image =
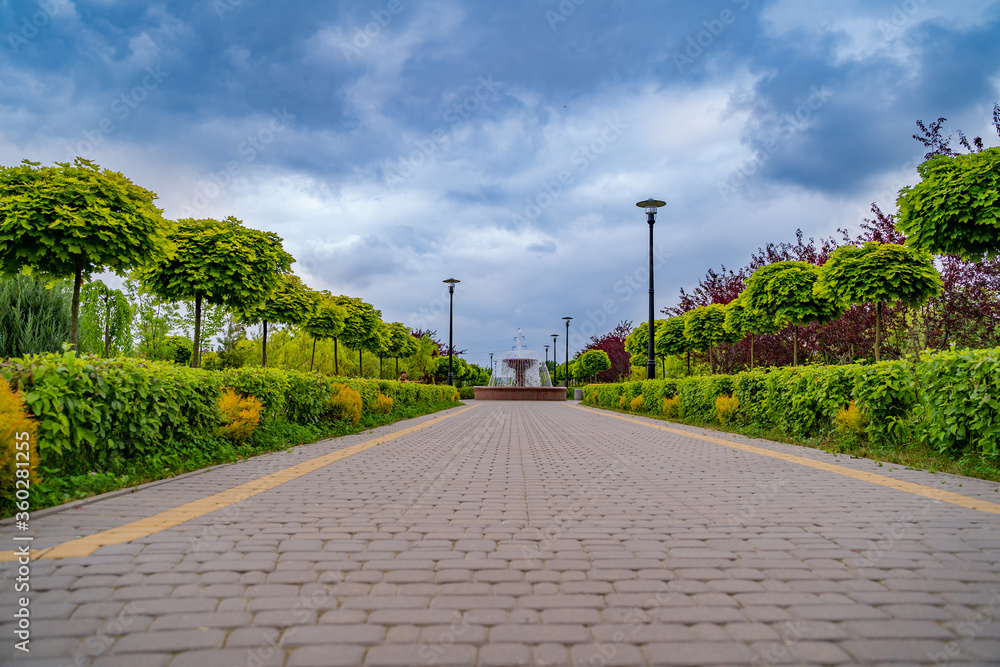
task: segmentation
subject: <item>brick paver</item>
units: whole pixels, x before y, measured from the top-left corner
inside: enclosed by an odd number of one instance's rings
[[[241,502],[131,542],[101,548],[86,558],[44,559],[31,563],[31,654],[13,649],[16,563],[4,563],[0,615],[0,665],[477,665],[1000,664],[1000,517],[828,472],[553,403],[484,403],[460,415],[334,463]],[[367,434],[301,447],[33,518],[34,547],[48,547],[135,521],[373,437]],[[721,437],[999,503],[998,484],[854,460],[787,445],[717,434]],[[13,528],[0,527],[1,549],[12,548]]]

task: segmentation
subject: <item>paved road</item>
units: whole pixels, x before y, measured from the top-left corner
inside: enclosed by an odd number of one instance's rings
[[[182,666],[483,665],[1000,664],[1000,493],[997,484],[922,472],[638,418],[629,420],[567,404],[474,403],[466,407],[352,437],[297,448],[31,519],[35,551],[29,574],[30,654],[15,649],[16,563],[7,562],[0,603],[0,664]],[[19,531],[0,526],[0,549],[12,549]]]

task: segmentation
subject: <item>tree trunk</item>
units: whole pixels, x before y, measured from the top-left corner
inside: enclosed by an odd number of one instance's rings
[[[754,335],[751,331],[750,336],[750,369],[753,370],[754,366]]]
[[[399,358],[400,357],[396,357],[395,360],[395,365],[396,369],[395,370],[396,374],[396,378],[398,379],[400,375],[398,366]]]
[[[799,329],[798,325],[795,325],[793,331],[793,366],[797,366],[798,337]]]
[[[262,367],[266,367],[267,363],[267,321],[265,320],[263,321],[262,344]]]
[[[665,356],[661,361],[661,371],[662,379],[666,379],[665,370]]]
[[[379,380],[384,379],[383,366],[383,358],[380,354],[379,359]]]
[[[715,361],[713,353],[714,349],[714,346],[710,346],[708,349],[709,358],[710,366],[710,372],[713,376],[715,373]]]
[[[363,378],[363,350],[359,348],[359,378]]]
[[[691,352],[689,349],[687,352],[687,376],[691,376]]]
[[[110,354],[111,334],[111,325],[110,321],[111,311],[111,302],[106,299],[105,304],[106,308],[105,313],[104,349],[104,358],[109,358]]]
[[[316,344],[317,343],[317,339],[314,335],[314,340],[312,348],[312,353],[310,365],[310,372],[312,372],[314,364]]]
[[[77,348],[78,338],[78,330],[80,298],[82,283],[83,259],[78,255],[75,262],[75,275],[71,309],[70,347],[74,350]]]
[[[883,302],[880,301],[876,303],[876,325],[875,348],[875,359],[876,363],[880,362],[880,347],[881,339],[882,317],[882,306]]]
[[[194,333],[192,359],[192,368],[200,368],[200,339],[201,317],[201,311],[202,297],[201,293],[197,293],[195,297],[195,314]]]
[[[334,347],[335,367],[335,376],[339,376],[338,350],[338,339],[334,337],[335,349]]]

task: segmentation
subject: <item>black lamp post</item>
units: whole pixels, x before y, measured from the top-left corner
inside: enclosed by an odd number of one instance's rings
[[[449,353],[448,376],[448,384],[453,387],[453,302],[454,286],[461,281],[452,278],[442,281],[449,285]]]
[[[546,344],[546,345],[543,346],[545,350],[545,361],[546,369],[548,372],[548,351],[550,346]]]
[[[651,198],[636,203],[637,207],[644,208],[647,215],[647,222],[649,226],[649,286],[648,333],[647,379],[655,379],[654,326],[654,283],[653,272],[654,268],[653,229],[657,208],[667,204],[663,201]]]
[[[553,351],[553,379],[552,377],[553,386],[558,386],[555,380],[555,371],[557,370],[558,366],[556,359],[557,359],[557,351],[556,340],[560,334],[552,334],[553,343],[552,347]]]
[[[565,351],[565,373],[564,384],[568,389],[568,383],[569,379],[568,372],[568,354],[569,330],[570,320],[574,319],[570,317],[562,317],[566,324]]]

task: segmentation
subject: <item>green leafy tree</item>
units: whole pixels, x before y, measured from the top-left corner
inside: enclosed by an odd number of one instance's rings
[[[81,310],[79,340],[81,350],[86,353],[97,353],[106,358],[112,355],[123,355],[129,353],[133,347],[132,330],[133,312],[125,293],[110,288],[101,281],[93,281],[85,285],[81,291]]]
[[[134,184],[121,173],[101,169],[90,161],[78,158],[72,163],[57,163],[49,168],[27,161],[16,167],[0,167],[0,269],[8,275],[24,271],[39,272],[53,277],[73,277],[70,344],[77,345],[78,336],[80,293],[83,283],[95,271],[110,270],[121,272],[171,252],[167,241],[172,225],[153,204],[156,194]]]
[[[692,348],[691,343],[685,335],[685,316],[681,315],[658,321],[654,339],[654,350],[657,355],[664,359],[671,356],[685,354],[687,355],[687,374],[690,375],[690,352]]]
[[[383,347],[385,335],[381,320],[381,312],[361,299],[344,296],[334,297],[336,302],[347,310],[347,317],[344,323],[344,329],[335,339],[335,343],[339,340],[350,348],[359,352],[359,376],[364,376],[360,361],[365,350],[376,353]]]
[[[309,316],[317,301],[316,293],[304,285],[300,278],[292,274],[282,274],[278,278],[274,291],[262,302],[245,310],[240,316],[243,321],[250,324],[262,324],[262,366],[267,366],[267,323],[277,323],[289,325],[302,325]]]
[[[797,365],[798,339],[798,327],[813,322],[827,322],[839,316],[842,311],[832,299],[814,294],[813,288],[819,276],[819,267],[804,261],[780,261],[760,267],[749,278],[741,297],[753,320],[769,323],[779,329],[789,326],[793,326],[793,365]]]
[[[642,322],[636,326],[625,339],[625,349],[630,355],[631,366],[637,366],[646,367],[648,360],[648,322]],[[654,326],[659,326],[660,320],[654,321]],[[655,348],[655,337],[654,340],[654,355],[658,354]]]
[[[130,276],[125,282],[125,292],[134,316],[132,329],[137,353],[145,358],[160,359],[172,358],[172,349],[165,345],[165,339],[181,322],[181,318],[179,305],[161,298],[145,290],[137,279]]]
[[[63,344],[70,340],[71,287],[63,280],[47,287],[45,280],[33,275],[17,275],[0,279],[0,358],[20,357],[29,354],[42,354],[60,351]]]
[[[411,333],[411,329],[400,322],[394,322],[387,325],[387,334],[388,340],[386,350],[386,355],[396,360],[396,377],[398,378],[400,374],[399,369],[399,359],[403,357],[409,357],[417,353],[419,347],[418,340]]]
[[[1000,148],[991,148],[978,152],[955,156],[939,155],[931,158],[917,167],[922,180],[918,185],[903,187],[897,199],[899,214],[896,221],[896,228],[907,236],[907,244],[932,253],[958,255],[963,259],[976,261],[1000,256]]]
[[[606,352],[602,350],[591,349],[582,353],[574,363],[580,378],[591,378],[598,373],[612,368],[610,358]]]
[[[224,306],[237,312],[245,310],[263,301],[274,289],[280,274],[289,272],[293,258],[282,249],[280,237],[270,232],[262,232],[244,227],[240,221],[230,216],[223,221],[184,219],[169,239],[177,250],[173,256],[160,259],[139,271],[148,290],[166,299],[194,299],[195,305],[193,367],[200,366],[201,326],[202,302]]]
[[[914,247],[888,243],[867,242],[862,246],[842,246],[834,251],[820,270],[814,289],[817,295],[833,301],[843,308],[858,304],[874,303],[876,308],[875,360],[880,362],[880,347],[882,332],[882,315],[886,302],[900,302],[909,307],[920,306],[941,292],[943,282],[933,263],[930,253],[918,250]]]
[[[708,351],[711,370],[713,374],[715,370],[713,351],[718,344],[728,341],[731,335],[725,330],[725,306],[716,303],[711,305],[697,307],[687,312],[684,319],[684,334],[692,348],[697,350]]]
[[[310,362],[310,372],[314,369],[316,346],[317,339],[336,339],[344,330],[349,314],[348,310],[339,303],[339,299],[332,296],[329,292],[313,292],[314,303],[303,323],[302,328],[313,337],[312,352]],[[335,375],[340,371],[335,370]]]
[[[750,369],[755,366],[754,353],[755,336],[776,333],[777,329],[772,320],[748,308],[742,293],[738,297],[726,305],[726,312],[724,326],[726,332],[731,336],[732,343],[739,340],[745,335],[750,337]]]

